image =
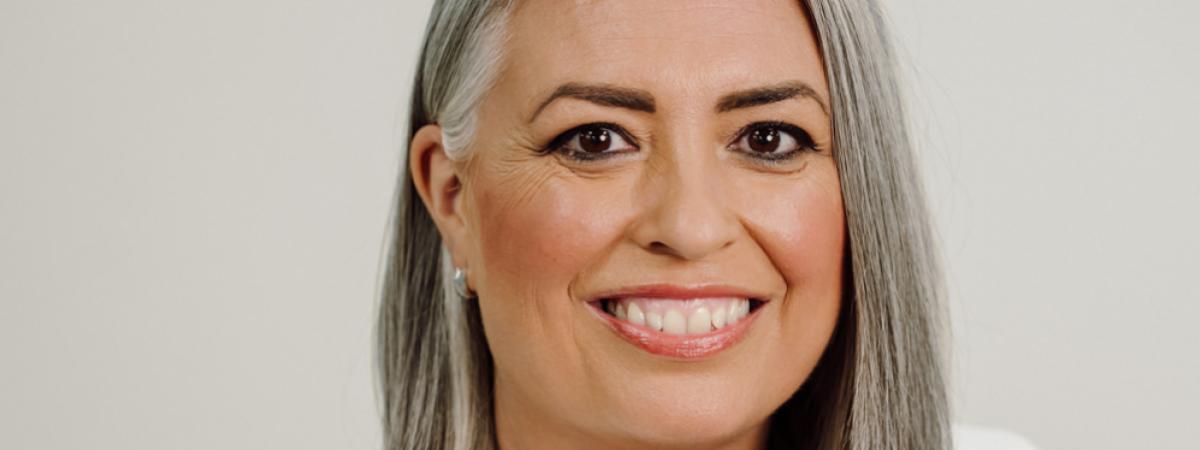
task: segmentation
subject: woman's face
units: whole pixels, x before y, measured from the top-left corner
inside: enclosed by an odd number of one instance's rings
[[[832,155],[827,85],[817,45],[799,2],[778,0],[665,2],[645,0],[578,1],[532,0],[521,2],[510,18],[506,54],[496,83],[483,100],[469,161],[454,164],[435,154],[429,170],[452,181],[430,188],[449,200],[434,214],[458,265],[466,267],[481,310],[486,337],[494,358],[496,418],[501,443],[526,449],[525,440],[583,448],[584,442],[607,448],[673,444],[732,448],[753,445],[763,439],[767,417],[804,383],[827,344],[839,313],[845,234],[838,174]],[[416,138],[437,141],[437,133],[423,133]]]

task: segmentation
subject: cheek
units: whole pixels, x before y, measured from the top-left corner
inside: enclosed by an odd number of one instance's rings
[[[844,210],[836,172],[831,168],[819,176],[800,184],[795,191],[772,210],[766,233],[771,236],[768,251],[773,252],[778,268],[790,286],[798,288],[800,294],[814,294],[824,300],[835,299],[834,290],[840,291],[842,277],[845,247],[845,225]]]
[[[845,247],[845,219],[838,174],[831,160],[822,160],[805,168],[802,179],[785,181],[781,180],[757,186],[739,199],[740,204],[749,205],[745,214],[755,238],[784,278],[789,288],[788,296],[814,294],[828,301],[832,290],[840,287]]]
[[[500,291],[524,290],[528,293],[565,295],[570,276],[579,272],[619,231],[620,209],[605,192],[582,185],[574,185],[552,176],[497,184],[481,193],[478,203],[480,224],[477,230],[479,257],[485,269],[486,279],[480,279],[480,289],[492,289]],[[533,298],[515,299],[512,301],[529,301]]]
[[[742,204],[755,205],[746,211],[747,222],[764,252],[785,280],[787,291],[773,318],[778,321],[772,329],[773,354],[783,364],[790,365],[774,372],[779,386],[795,388],[806,379],[824,351],[833,332],[841,306],[846,243],[844,210],[836,168],[830,160],[827,164],[815,164],[807,169],[804,178],[785,185],[777,184],[757,186],[755,199],[742,198]]]
[[[476,259],[476,284],[486,332],[499,372],[535,373],[540,369],[582,371],[581,343],[572,316],[579,305],[567,294],[574,278],[588,269],[618,235],[626,208],[607,190],[585,183],[576,183],[554,175],[553,169],[521,170],[519,178],[499,179],[482,179],[475,204],[478,212]]]

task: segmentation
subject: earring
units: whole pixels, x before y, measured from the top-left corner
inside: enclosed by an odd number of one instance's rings
[[[467,284],[466,271],[460,268],[455,267],[455,271],[453,277],[452,282],[455,294],[462,298],[471,298],[475,296],[475,292],[471,291]]]

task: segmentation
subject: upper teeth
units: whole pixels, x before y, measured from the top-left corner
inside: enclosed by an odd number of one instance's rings
[[[711,298],[680,300],[670,299],[622,298],[605,302],[605,307],[609,313],[623,321],[671,334],[703,334],[736,323],[748,314],[750,304],[747,298]]]

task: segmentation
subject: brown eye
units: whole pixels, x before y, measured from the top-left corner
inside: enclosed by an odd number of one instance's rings
[[[735,141],[730,145],[731,149],[761,160],[777,162],[789,159],[805,151],[817,151],[815,143],[809,134],[799,127],[781,122],[757,122],[749,125],[742,129]]]
[[[573,160],[584,161],[598,160],[624,153],[638,150],[626,133],[616,125],[604,123],[593,123],[576,127],[556,137],[544,152],[556,152]]]
[[[748,145],[750,149],[757,153],[771,153],[778,149],[780,142],[779,130],[769,127],[755,128],[748,137]]]
[[[590,153],[598,153],[607,151],[613,140],[611,133],[608,129],[597,127],[581,130],[579,137],[579,147],[584,151]]]

